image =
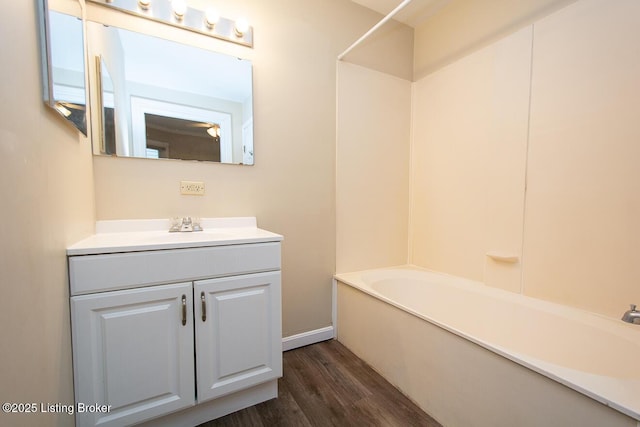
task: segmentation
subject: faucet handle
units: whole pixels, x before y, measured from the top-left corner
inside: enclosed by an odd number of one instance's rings
[[[630,304],[630,310],[633,311],[637,311],[636,308],[636,304]]]
[[[191,217],[183,217],[181,226],[180,231],[183,232],[192,232],[193,230],[193,225]]]

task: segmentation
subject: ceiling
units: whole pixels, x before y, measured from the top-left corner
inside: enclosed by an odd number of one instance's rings
[[[429,18],[444,6],[453,0],[413,0],[394,16],[394,19],[412,27],[415,27]],[[398,6],[402,3],[402,0],[351,0],[354,2],[361,5],[378,12],[386,16]]]

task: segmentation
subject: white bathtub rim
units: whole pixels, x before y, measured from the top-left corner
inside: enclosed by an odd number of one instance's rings
[[[505,357],[589,397],[640,422],[640,411],[638,410],[637,391],[640,387],[640,380],[626,380],[588,373],[552,364],[526,355],[514,354],[514,357]],[[636,398],[635,403],[632,398]]]
[[[624,414],[640,422],[640,401],[631,400],[640,388],[640,380],[626,380],[597,375],[560,366],[526,355],[512,351],[470,335],[456,328],[424,315],[377,292],[361,283],[361,276],[366,273],[393,270],[409,270],[433,273],[446,276],[466,282],[482,286],[482,290],[490,292],[499,298],[506,298],[513,297],[534,300],[537,308],[547,311],[557,304],[549,302],[487,286],[482,283],[411,265],[401,265],[392,267],[345,273],[340,273],[333,276],[336,280],[404,311],[516,363],[568,387]],[[621,335],[615,330],[626,326],[635,333],[640,333],[640,328],[636,325],[627,325],[619,324],[617,320],[595,313],[588,312],[575,308],[562,306],[563,312],[571,317],[577,317],[595,327],[602,329],[601,321],[615,322],[615,328],[606,331]],[[589,316],[595,317],[593,322],[588,321]],[[629,335],[625,334],[621,337],[626,339]]]
[[[345,273],[334,274],[335,279],[360,289],[389,303],[418,316],[423,317],[409,308],[392,300],[362,284],[361,280],[362,274],[399,270],[404,271],[425,272],[448,277],[456,281],[451,285],[475,292],[489,293],[493,297],[504,300],[526,300],[528,304],[532,304],[536,309],[556,315],[559,307],[562,311],[561,315],[580,322],[615,335],[623,339],[637,342],[640,337],[640,326],[622,323],[619,319],[615,319],[601,314],[555,303],[516,293],[485,285],[484,283],[408,264],[382,268]],[[429,317],[423,320],[433,321]]]

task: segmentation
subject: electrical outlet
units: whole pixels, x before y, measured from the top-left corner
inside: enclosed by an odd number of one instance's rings
[[[205,191],[205,187],[204,182],[196,181],[180,181],[180,191],[182,195],[204,195]]]

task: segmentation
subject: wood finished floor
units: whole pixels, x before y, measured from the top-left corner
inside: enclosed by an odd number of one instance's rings
[[[331,340],[285,352],[283,359],[283,376],[278,383],[280,397],[203,424],[198,427],[233,426],[249,427],[294,426],[410,426],[443,427],[423,411],[365,363],[337,341]]]

